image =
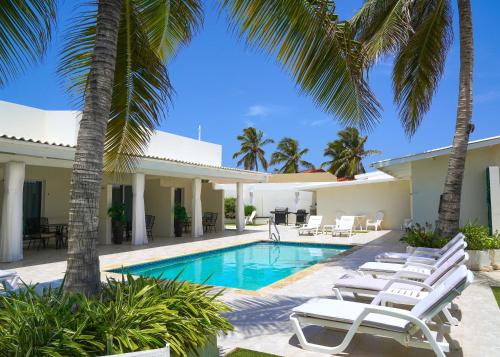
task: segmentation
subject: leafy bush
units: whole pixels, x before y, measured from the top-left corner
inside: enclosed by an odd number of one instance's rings
[[[179,221],[184,222],[187,220],[187,213],[185,207],[179,204],[176,204],[174,208],[174,219]]]
[[[488,227],[484,226],[480,224],[476,222],[470,222],[465,225],[461,228],[461,232],[465,235],[465,239],[467,243],[467,250],[481,250],[496,249],[500,249],[500,238],[498,235],[490,236]]]
[[[236,198],[234,197],[229,197],[224,199],[224,206],[225,216],[226,218],[233,219],[235,218],[236,202]]]
[[[433,232],[426,229],[426,227],[422,226],[417,223],[412,228],[407,228],[405,234],[401,239],[409,245],[413,247],[420,247],[439,248],[443,247],[446,243],[447,239],[440,237]]]
[[[250,216],[253,211],[256,210],[256,207],[252,205],[245,205],[244,210],[245,217],[246,216]]]
[[[219,294],[212,294],[209,287],[175,281],[164,281],[148,278],[134,278],[128,275],[125,281],[108,280],[98,295],[90,298],[81,295],[65,293],[62,288],[47,290],[42,294],[37,294],[32,287],[8,296],[0,296],[0,351],[9,351],[8,356],[97,356],[115,353],[122,353],[163,347],[168,341],[174,355],[185,357],[188,352],[205,345],[211,336],[231,330],[233,326],[220,314],[229,310],[227,306],[218,300]]]

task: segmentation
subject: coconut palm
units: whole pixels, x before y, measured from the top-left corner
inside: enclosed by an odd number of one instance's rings
[[[240,143],[240,150],[233,154],[233,159],[240,157],[242,158],[237,163],[238,166],[242,166],[247,170],[252,170],[259,171],[259,160],[262,167],[267,172],[268,163],[265,157],[265,153],[262,147],[275,141],[271,139],[264,139],[264,133],[261,129],[257,131],[254,127],[249,127],[244,129],[243,130],[243,135],[239,135],[237,139]]]
[[[8,82],[27,69],[27,67],[39,62],[44,54],[53,33],[56,17],[56,8],[57,1],[45,0],[47,1],[29,0],[5,0],[1,2],[0,23],[0,89],[8,83]]]
[[[301,149],[297,140],[287,137],[285,137],[279,142],[277,147],[277,151],[272,154],[270,165],[282,165],[280,169],[275,170],[280,173],[297,173],[304,169],[313,169],[315,165],[303,159],[303,156],[309,152],[308,148]]]
[[[369,136],[360,136],[359,131],[355,128],[347,128],[338,132],[339,139],[328,143],[327,147],[324,151],[324,156],[332,158],[332,159],[321,164],[321,167],[327,167],[327,170],[338,177],[342,177],[353,178],[355,175],[365,173],[365,169],[362,160],[368,156],[380,154],[381,152],[377,150],[365,150],[364,146]]]
[[[356,39],[363,43],[363,50],[366,55],[366,65],[371,66],[380,57],[386,55],[394,55],[393,79],[394,101],[398,105],[402,124],[407,134],[412,136],[419,126],[425,113],[429,110],[434,93],[443,74],[447,55],[452,39],[452,9],[451,0],[368,0],[350,22],[356,32]],[[450,238],[459,230],[461,192],[469,135],[473,127],[471,123],[472,111],[473,44],[472,18],[470,0],[457,0],[458,9],[460,48],[460,63],[459,92],[455,131],[443,192],[440,202],[437,233]]]

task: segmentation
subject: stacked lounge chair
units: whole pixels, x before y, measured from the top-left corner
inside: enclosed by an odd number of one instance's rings
[[[294,309],[290,317],[295,332],[302,347],[311,351],[331,354],[340,353],[347,348],[355,334],[363,333],[392,338],[405,346],[432,349],[437,356],[444,357],[450,346],[443,336],[449,333],[451,325],[458,325],[458,320],[453,317],[449,310],[454,300],[473,280],[473,275],[465,266],[469,256],[464,250],[465,246],[464,237],[460,235],[451,240],[443,249],[427,250],[426,256],[421,255],[422,250],[417,250],[418,254],[408,254],[405,261],[400,258],[399,263],[365,263],[360,268],[358,276],[345,275],[335,283],[333,289],[336,299],[313,299]],[[332,347],[315,344],[307,341],[302,329],[302,324],[328,327],[348,331],[339,346]],[[374,298],[370,304],[354,301],[343,301],[345,293],[352,293],[356,299],[361,295]],[[364,275],[367,271],[374,276],[382,271],[383,279]],[[398,308],[386,306],[394,303]],[[387,257],[393,253],[384,253]]]

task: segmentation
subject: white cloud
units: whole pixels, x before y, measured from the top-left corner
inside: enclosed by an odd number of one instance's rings
[[[474,97],[474,102],[479,104],[498,101],[500,100],[500,91],[498,90],[493,90],[491,91],[479,94]]]
[[[279,115],[285,114],[289,112],[289,108],[283,106],[273,105],[268,105],[256,104],[251,106],[250,106],[245,114],[246,117],[263,118],[269,117],[269,116],[278,114]]]
[[[309,121],[309,125],[313,127],[321,126],[328,123],[329,122],[333,120],[329,118],[325,118],[323,119],[314,120],[310,122]]]

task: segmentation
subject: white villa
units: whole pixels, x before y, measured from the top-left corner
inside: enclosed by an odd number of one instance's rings
[[[217,213],[217,230],[224,230],[223,191],[215,189],[212,181],[234,184],[240,196],[243,191],[243,183],[266,182],[267,174],[222,167],[222,146],[164,132],[157,131],[150,144],[146,154],[133,174],[126,175],[118,181],[111,175],[104,175],[101,190],[99,232],[101,244],[111,244],[111,222],[106,210],[114,203],[125,203],[127,217],[133,224],[131,244],[143,244],[147,242],[144,218],[146,214],[156,216],[153,232],[154,237],[173,237],[173,208],[176,203],[184,205],[192,222],[191,234],[195,237],[203,235],[202,218],[203,211]],[[47,217],[50,223],[68,222],[70,178],[75,149],[80,113],[73,111],[49,111],[0,101],[0,176],[4,182],[0,186],[1,216],[0,239],[0,261],[9,262],[23,259],[23,222],[30,217]],[[237,222],[237,230],[244,230],[243,200],[239,199]]]

